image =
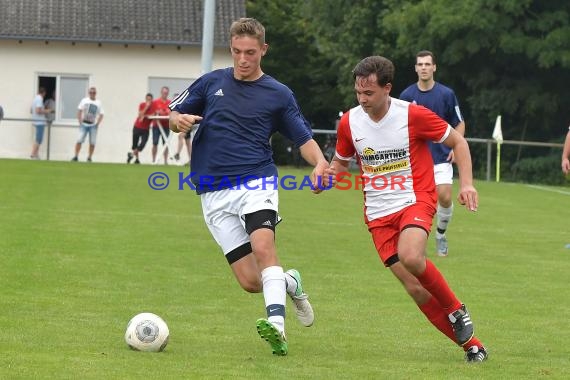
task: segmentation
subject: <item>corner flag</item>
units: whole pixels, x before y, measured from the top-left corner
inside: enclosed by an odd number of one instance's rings
[[[492,138],[500,145],[503,141],[502,129],[501,124],[501,115],[498,115],[495,124],[494,129],[492,134]]]
[[[492,133],[492,138],[496,141],[497,145],[496,169],[496,182],[500,182],[500,152],[501,144],[503,143],[503,139],[501,121],[501,115],[498,115],[495,124],[494,129]]]

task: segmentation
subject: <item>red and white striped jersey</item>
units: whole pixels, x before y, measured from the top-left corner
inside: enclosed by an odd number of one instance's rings
[[[362,177],[365,202],[365,214],[366,222],[397,212],[419,200],[435,205],[437,201],[434,178],[433,163],[427,141],[440,143],[448,137],[451,127],[442,119],[427,108],[391,97],[388,113],[378,122],[374,122],[359,105],[343,115],[340,121],[337,134],[336,156],[343,160],[350,160],[355,154],[359,163]]]

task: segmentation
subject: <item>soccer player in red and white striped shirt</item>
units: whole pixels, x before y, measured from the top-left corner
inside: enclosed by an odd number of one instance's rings
[[[481,362],[487,359],[487,352],[481,342],[474,334],[473,323],[465,306],[456,296],[441,273],[426,256],[426,244],[436,209],[437,199],[433,170],[433,163],[427,141],[442,143],[453,149],[460,178],[459,202],[472,212],[477,211],[478,201],[477,192],[472,183],[472,172],[469,148],[465,139],[436,114],[426,108],[390,96],[395,68],[391,61],[381,56],[373,56],[364,59],[354,67],[355,90],[359,105],[343,115],[339,123],[335,158],[331,163],[329,174],[337,175],[348,170],[349,160],[355,155],[359,163],[363,182],[365,220],[381,260],[400,281],[430,322],[444,334],[464,349],[466,362]]]

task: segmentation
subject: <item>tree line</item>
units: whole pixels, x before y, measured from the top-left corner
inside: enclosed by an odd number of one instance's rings
[[[356,105],[351,70],[361,58],[371,55],[382,55],[392,60],[396,67],[396,77],[391,96],[397,97],[404,88],[418,79],[414,70],[415,55],[418,50],[429,50],[435,53],[438,66],[435,79],[455,89],[466,121],[468,137],[490,138],[496,116],[502,114],[504,139],[561,142],[570,122],[570,97],[567,92],[570,81],[570,0],[477,0],[463,1],[441,0],[291,0],[284,2],[269,0],[247,1],[247,14],[264,22],[269,50],[263,62],[263,70],[286,84],[294,91],[304,113],[314,128],[333,129],[338,113]]]
[[[456,1],[448,0],[291,0],[284,2],[269,0],[249,0],[247,4],[247,15],[261,20],[266,27],[266,39],[270,46],[263,63],[263,70],[289,86],[295,93],[303,112],[314,128],[333,129],[339,111],[344,111],[356,105],[351,70],[363,58],[370,55],[382,55],[392,60],[397,68],[391,96],[397,97],[406,86],[418,80],[414,70],[415,54],[421,50],[429,50],[435,53],[437,60],[436,80],[450,86],[456,92],[467,127],[466,137],[490,138],[497,115],[502,114],[504,139],[562,143],[570,121],[570,99],[567,88],[570,83],[570,0],[483,0]],[[560,149],[536,149],[510,146],[503,150],[502,178],[509,180],[557,184],[570,182],[562,177],[559,169]],[[475,175],[482,179],[486,171],[486,147],[481,144],[471,144]],[[286,147],[277,137],[277,162],[291,163]],[[316,136],[323,146],[326,142],[323,136]]]

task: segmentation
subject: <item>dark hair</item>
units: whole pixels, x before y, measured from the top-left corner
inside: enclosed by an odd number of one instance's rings
[[[417,58],[430,56],[432,59],[432,64],[436,65],[436,59],[434,54],[430,51],[426,50],[421,50],[423,51],[419,51],[416,55],[416,61],[417,63]]]
[[[387,58],[380,56],[372,56],[365,58],[358,63],[353,70],[353,77],[356,81],[356,77],[367,77],[376,73],[378,85],[383,87],[387,84],[393,82],[395,69],[393,63]]]
[[[230,31],[230,39],[236,36],[241,36],[246,35],[257,39],[261,45],[265,44],[265,29],[263,25],[257,20],[253,18],[240,18],[239,20],[235,21],[231,24]]]
[[[147,93],[145,96],[145,98],[150,96],[152,99],[153,97],[152,93]]]

